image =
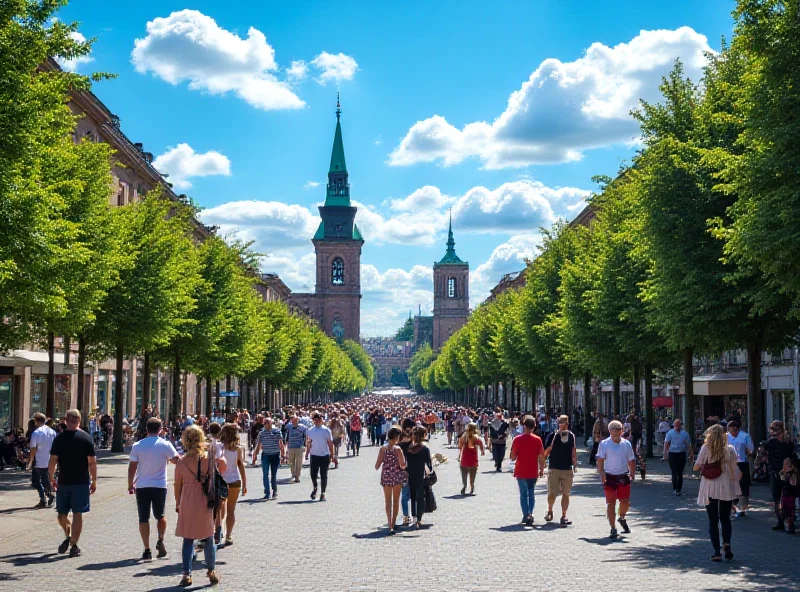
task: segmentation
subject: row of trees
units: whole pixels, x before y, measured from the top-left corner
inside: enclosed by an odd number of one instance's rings
[[[83,375],[86,359],[116,358],[114,450],[122,450],[123,362],[131,356],[144,356],[142,408],[150,404],[151,364],[170,368],[173,375],[173,412],[180,412],[181,371],[191,371],[210,382],[231,375],[266,380],[270,385],[316,393],[354,393],[363,390],[373,378],[367,355],[357,343],[336,344],[307,320],[293,317],[281,303],[265,303],[255,289],[255,256],[243,243],[227,242],[198,224],[194,207],[165,197],[157,189],[127,207],[110,207],[112,149],[106,144],[72,139],[77,119],[68,106],[70,93],[90,88],[89,77],[41,66],[51,57],[67,60],[86,55],[91,47],[72,38],[77,26],[54,19],[55,13],[67,0],[44,2],[21,0],[0,8],[0,101],[5,106],[0,115],[0,277],[0,350],[9,350],[34,341],[47,342],[50,362],[45,413],[54,416],[54,362],[55,336],[78,340],[78,396],[80,406],[86,410]]]
[[[596,217],[587,227],[558,223],[545,233],[540,255],[527,266],[527,285],[477,309],[466,325],[449,339],[437,357],[421,349],[411,366],[411,382],[433,392],[510,381],[529,386],[544,385],[551,406],[550,384],[561,380],[567,393],[572,377],[584,377],[588,394],[591,376],[615,379],[614,410],[620,413],[619,379],[632,379],[638,407],[640,378],[645,380],[647,432],[654,433],[650,386],[654,370],[682,364],[689,425],[694,425],[693,356],[743,347],[748,353],[748,425],[756,442],[764,436],[764,405],[761,393],[761,353],[794,344],[800,316],[800,167],[800,13],[797,0],[739,0],[735,13],[735,37],[709,58],[700,84],[685,78],[680,62],[661,86],[663,98],[658,104],[643,103],[632,115],[640,122],[643,147],[616,178],[597,178],[601,188],[590,200]]]

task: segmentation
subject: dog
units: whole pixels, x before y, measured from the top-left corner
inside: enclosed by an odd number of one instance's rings
[[[434,456],[434,460],[436,465],[443,464],[448,462],[448,458],[440,453],[435,453]]]

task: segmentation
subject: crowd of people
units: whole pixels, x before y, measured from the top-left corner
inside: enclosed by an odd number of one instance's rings
[[[156,557],[166,557],[168,466],[174,464],[174,494],[177,517],[175,533],[182,541],[182,586],[192,585],[192,564],[202,551],[208,578],[213,585],[221,580],[216,568],[216,549],[234,544],[237,500],[248,493],[246,464],[261,465],[263,499],[277,499],[279,467],[287,465],[292,483],[300,483],[307,462],[311,484],[310,500],[327,500],[330,471],[338,468],[341,455],[360,456],[363,431],[367,431],[365,442],[378,448],[375,465],[384,496],[387,530],[392,535],[400,528],[424,528],[428,514],[436,510],[436,464],[447,459],[430,451],[429,440],[438,432],[445,433],[447,446],[457,449],[463,496],[475,495],[479,457],[491,453],[495,471],[511,470],[518,486],[521,522],[530,527],[534,523],[535,484],[547,474],[547,507],[543,520],[569,528],[570,493],[578,466],[578,438],[572,428],[573,418],[553,410],[528,415],[501,409],[467,409],[417,397],[404,398],[367,395],[346,402],[292,406],[253,414],[243,409],[211,418],[183,416],[166,425],[148,409],[131,427],[134,433],[128,468],[128,491],[136,500],[143,561],[152,559],[150,519],[156,522]],[[750,463],[756,453],[753,441],[736,418],[707,428],[699,451],[678,418],[663,436],[663,456],[671,468],[673,492],[681,496],[685,466],[701,474],[697,503],[706,509],[714,561],[732,557],[732,520],[746,517],[749,505]],[[79,557],[83,515],[90,510],[90,497],[97,488],[96,451],[104,439],[94,434],[95,426],[103,433],[102,416],[95,415],[88,434],[80,429],[81,414],[71,409],[58,423],[37,412],[30,429],[28,466],[39,500],[36,508],[55,506],[64,537],[57,551]],[[623,422],[597,413],[591,431],[590,463],[595,465],[602,487],[611,539],[631,531],[628,523],[632,486],[640,469],[638,452],[642,441],[641,422],[633,412]],[[777,521],[772,530],[795,532],[795,501],[800,493],[800,465],[785,426],[779,420],[770,425],[770,437],[763,446],[770,477],[770,492]],[[554,507],[560,496],[560,517]]]

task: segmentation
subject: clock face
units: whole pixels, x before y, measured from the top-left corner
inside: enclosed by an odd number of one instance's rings
[[[342,229],[342,225],[341,223],[337,223],[334,225],[334,229],[337,231],[341,231]]]

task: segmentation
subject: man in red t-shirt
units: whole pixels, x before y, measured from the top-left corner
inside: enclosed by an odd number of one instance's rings
[[[529,526],[533,524],[533,512],[535,503],[534,488],[538,477],[543,477],[545,462],[544,446],[540,438],[533,433],[536,423],[535,419],[528,414],[523,420],[524,434],[515,437],[512,443],[510,459],[515,462],[514,476],[517,480],[520,493],[520,502],[523,515],[523,523]]]

